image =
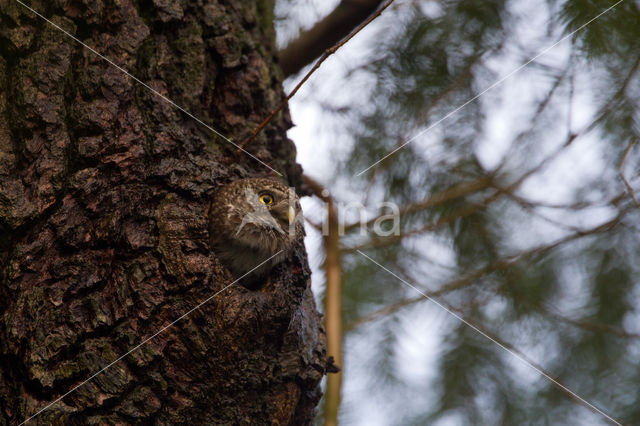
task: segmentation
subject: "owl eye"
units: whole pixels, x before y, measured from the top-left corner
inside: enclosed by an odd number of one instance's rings
[[[269,205],[273,203],[273,198],[271,195],[267,194],[262,194],[259,199],[262,203],[266,205]]]

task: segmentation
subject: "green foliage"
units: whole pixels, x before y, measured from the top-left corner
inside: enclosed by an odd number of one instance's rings
[[[349,70],[347,79],[370,81],[368,92],[354,93],[354,106],[321,101],[335,112],[336,126],[353,139],[353,149],[337,165],[337,177],[323,181],[337,193],[357,191],[368,206],[383,198],[406,208],[399,237],[344,237],[344,311],[347,325],[358,324],[346,337],[347,344],[367,338],[372,342],[369,358],[347,352],[344,380],[377,384],[370,398],[382,395],[379,424],[432,424],[446,420],[458,425],[497,424],[607,424],[605,420],[478,332],[454,319],[429,330],[438,342],[427,349],[438,354],[435,363],[415,355],[416,368],[427,362],[434,375],[421,385],[404,383],[413,366],[398,369],[395,359],[409,344],[402,338],[411,320],[439,309],[410,288],[354,251],[360,249],[422,291],[439,292],[437,297],[458,314],[530,358],[574,392],[625,424],[640,424],[639,318],[640,270],[639,210],[619,174],[623,170],[630,185],[640,191],[639,113],[640,11],[637,2],[624,1],[486,93],[492,84],[598,15],[615,2],[608,0],[574,0],[546,2],[449,0],[401,3],[392,13],[393,27],[382,23],[370,41],[372,54],[365,64]],[[417,208],[425,201],[486,177],[488,185]],[[363,401],[345,393],[344,423],[363,424],[353,419]],[[354,176],[406,142],[404,147],[358,177]],[[349,361],[368,365],[350,376]],[[477,98],[438,124],[439,120],[480,94]],[[337,184],[348,181],[348,191]]]
[[[591,22],[579,33],[574,36],[582,45],[582,53],[594,59],[602,59],[619,61],[638,53],[637,41],[640,36],[640,28],[637,24],[640,17],[640,10],[635,2],[623,1],[613,9]],[[566,25],[565,32],[572,32],[583,26],[615,3],[607,0],[571,0],[563,3],[560,16],[562,21]]]

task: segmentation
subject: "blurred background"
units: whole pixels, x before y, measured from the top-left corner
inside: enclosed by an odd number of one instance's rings
[[[332,405],[338,404],[337,419],[341,425],[603,425],[611,422],[499,346],[496,342],[526,358],[581,397],[624,424],[640,424],[640,104],[640,2],[624,0],[592,22],[588,22],[617,2],[609,0],[459,0],[423,1],[398,0],[324,63],[289,103],[295,127],[289,131],[307,177],[331,193],[303,199],[314,290],[319,307],[339,322],[338,330],[327,323],[327,331],[343,345],[331,347],[342,370],[341,385],[328,389],[317,423],[333,424]],[[283,48],[339,5],[338,0],[276,0],[278,43]],[[359,230],[362,221],[370,231],[376,217],[390,213],[383,200],[400,206],[399,235],[380,236]],[[336,241],[321,235],[329,203],[346,230]],[[294,88],[310,66],[286,79],[287,92]],[[460,321],[443,307],[478,327],[494,341]],[[407,283],[438,301],[442,307],[428,300]],[[371,167],[388,153],[405,144],[403,148]],[[329,297],[329,284],[341,297]],[[341,273],[330,280],[327,268]],[[363,253],[398,276],[391,275]]]

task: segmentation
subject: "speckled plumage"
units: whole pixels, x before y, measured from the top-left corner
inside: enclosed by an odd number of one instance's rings
[[[290,255],[295,244],[304,237],[304,231],[300,204],[295,192],[276,180],[265,178],[248,178],[234,181],[220,188],[214,195],[209,214],[209,231],[211,245],[215,253],[236,279],[241,277],[270,257],[274,257],[242,279],[244,285],[254,285],[266,277],[271,270]],[[264,193],[273,197],[273,203],[267,206],[259,200]]]

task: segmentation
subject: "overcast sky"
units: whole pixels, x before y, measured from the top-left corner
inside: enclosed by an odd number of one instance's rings
[[[403,335],[398,337],[400,350],[396,354],[396,374],[406,382],[405,393],[398,395],[388,395],[373,390],[366,354],[376,349],[378,321],[368,324],[345,340],[344,394],[342,412],[343,425],[385,425],[396,424],[399,409],[427,411],[428,405],[437,395],[414,394],[424,389],[424,383],[435,379],[439,347],[446,332],[457,325],[455,319],[435,306],[426,309],[421,304],[418,309],[407,309],[400,314],[400,321],[406,324]],[[319,105],[324,102],[334,105],[364,105],[368,80],[354,90],[353,82],[347,79],[347,72],[365,61],[374,43],[372,39],[378,29],[394,25],[393,13],[385,13],[355,38],[326,61],[289,104],[295,127],[289,131],[289,137],[295,142],[298,152],[297,159],[307,174],[325,184],[333,182],[335,159],[347,155],[352,146],[348,135],[336,138],[335,125]],[[524,68],[478,99],[488,113],[483,134],[477,136],[476,153],[485,169],[495,167],[509,150],[515,135],[529,126],[535,102],[548,88],[551,81],[532,68]],[[531,199],[544,199],[550,202],[569,202],[574,192],[584,181],[602,173],[605,164],[593,135],[582,139],[579,149],[569,151],[542,173],[529,180],[523,188],[524,194]],[[513,14],[519,18],[501,55],[489,61],[497,81],[523,63],[523,59],[535,56],[559,39],[558,34],[550,36],[543,30],[550,18],[538,2],[521,0],[510,4]],[[573,105],[566,108],[567,119],[570,110],[573,128],[579,129],[593,117],[594,109],[590,102],[590,91],[580,89],[589,86],[590,80],[576,79],[576,92]],[[287,12],[307,28],[334,8],[338,1],[314,1],[297,2]],[[306,244],[313,272],[312,281],[316,297],[324,290],[324,276],[320,268],[322,261],[321,238],[315,230],[308,227]],[[530,233],[514,232],[513,247],[519,249],[559,236],[560,231],[542,220]],[[565,41],[544,54],[536,62],[559,66],[568,60],[569,41]],[[434,128],[416,140],[415,145],[424,146],[426,156],[446,155],[438,145],[438,129]],[[348,202],[360,196],[349,189],[348,179],[331,186],[333,193],[339,201]],[[514,360],[512,374],[533,385],[540,380],[541,376]],[[607,217],[608,211],[586,211],[583,215],[570,218],[577,224],[598,223]],[[306,197],[302,201],[305,214],[318,222],[322,216],[321,203]],[[552,133],[550,128],[550,136],[540,143],[539,151],[551,151],[566,135]],[[600,417],[577,405],[576,414],[588,424],[605,424]],[[279,26],[279,43],[294,35],[296,26],[289,22],[281,22]],[[524,346],[523,351],[544,365],[545,351]],[[286,82],[285,87],[288,92],[303,75],[305,71]],[[441,421],[438,425],[456,425],[456,415],[452,413],[451,417]],[[434,15],[438,13],[437,3],[425,1],[425,5]],[[400,10],[405,2],[397,1],[396,9]],[[403,285],[390,279],[388,285]],[[562,214],[550,210],[550,216]],[[442,252],[443,260],[451,254]],[[426,236],[425,245],[431,244]]]

